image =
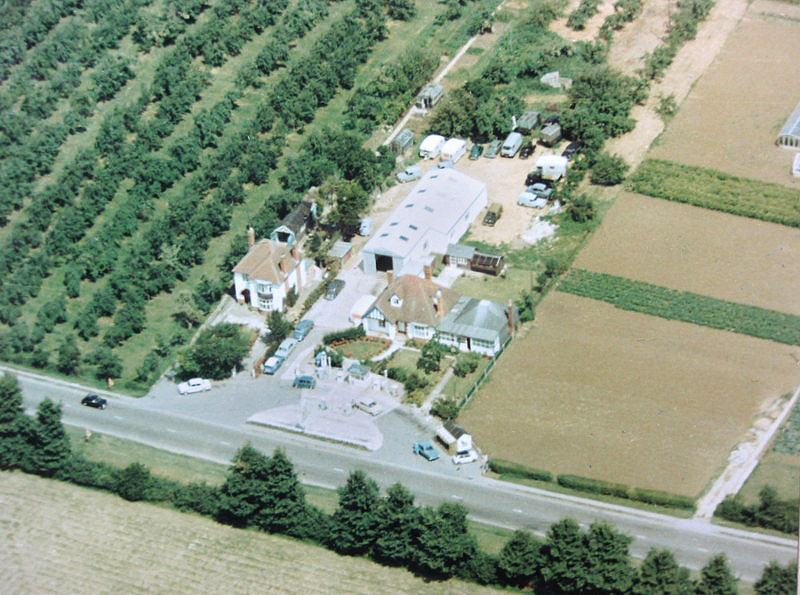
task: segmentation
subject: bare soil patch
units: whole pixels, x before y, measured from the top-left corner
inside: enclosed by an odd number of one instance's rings
[[[580,0],[574,0],[564,9],[564,17],[555,20],[550,26],[550,30],[561,36],[563,38],[570,41],[590,41],[594,39],[607,16],[614,12],[614,0],[607,0],[600,5],[596,14],[588,20],[584,29],[577,31],[567,26],[567,22],[569,15],[580,5]]]
[[[745,433],[760,410],[778,396],[794,387],[800,379],[799,348],[621,310],[604,303],[553,291],[539,306],[532,331],[516,338],[499,361],[489,381],[458,419],[487,454],[558,473],[569,473],[692,496],[698,495],[717,471],[724,467],[729,451]]]
[[[620,30],[615,32],[609,56],[609,62],[614,66],[627,74],[632,74],[642,66],[642,57],[661,43],[661,39],[665,34],[670,12],[670,8],[673,3],[669,0],[657,0],[645,2],[641,14],[632,22],[627,24]]]
[[[800,5],[794,5],[784,2],[768,0],[754,0],[749,7],[752,14],[770,18],[778,18],[792,20],[800,20]]]
[[[800,180],[791,177],[790,168],[794,152],[779,148],[775,143],[778,132],[800,97],[800,61],[790,58],[800,54],[800,22],[760,18],[751,9],[729,38],[718,58],[696,85],[665,133],[650,152],[650,156],[724,171],[738,176],[768,181],[800,188]]]
[[[0,546],[3,592],[10,593],[136,593],[147,592],[172,593],[474,593],[491,591],[462,582],[428,583],[403,570],[379,566],[365,559],[346,557],[293,540],[226,527],[208,519],[140,503],[129,503],[115,496],[33,476],[5,472],[0,475],[0,524],[3,528]]]
[[[800,315],[800,301],[797,296],[798,282],[800,278],[800,230],[776,224],[759,221],[679,203],[624,192],[616,201],[575,262],[576,267],[615,275],[749,305]]]

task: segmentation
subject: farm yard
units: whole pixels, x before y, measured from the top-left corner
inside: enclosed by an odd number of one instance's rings
[[[800,348],[621,310],[602,302],[554,291],[539,305],[534,325],[514,339],[479,392],[458,418],[487,454],[556,473],[568,473],[696,497],[726,462],[729,451],[742,437],[764,405],[800,383],[796,361],[800,360]]]
[[[20,473],[0,473],[0,523],[4,528],[0,552],[3,592],[45,593],[63,590],[66,585],[72,592],[119,593],[150,591],[175,593],[222,592],[328,593],[487,593],[492,590],[457,581],[428,583],[404,570],[381,566],[362,558],[340,556],[325,549],[259,532],[234,529],[205,518],[145,504],[128,502],[116,496]]]
[[[774,13],[791,11],[794,7],[781,3],[781,11],[775,11],[776,3],[764,3],[772,6],[773,14],[763,15],[764,7],[753,5],[728,39],[721,52],[705,74],[696,84],[667,129],[656,142],[650,152],[649,157],[719,170],[738,176],[786,185],[800,189],[800,180],[791,177],[790,170],[793,153],[775,145],[779,129],[800,99],[800,61],[785,58],[800,54],[800,22],[795,18],[778,18]]]
[[[679,203],[646,197],[631,193],[623,193],[616,201],[574,262],[575,267],[619,276],[744,304],[800,315],[800,302],[797,298],[797,281],[800,277],[800,230],[780,225],[745,218]]]

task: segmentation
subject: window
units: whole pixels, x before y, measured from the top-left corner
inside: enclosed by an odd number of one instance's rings
[[[258,308],[261,310],[273,310],[273,302],[271,294],[270,296],[259,296],[258,301]]]
[[[390,299],[390,305],[394,307],[401,307],[403,302],[402,298],[396,294],[393,294]]]
[[[257,283],[257,292],[263,294],[267,294],[271,293],[271,291],[272,287],[270,283]]]
[[[406,205],[405,204],[405,208],[412,208],[414,205],[414,203],[410,203]]]

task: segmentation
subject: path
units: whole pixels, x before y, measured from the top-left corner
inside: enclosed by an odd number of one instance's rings
[[[761,457],[772,440],[781,425],[790,414],[798,400],[800,396],[800,385],[769,426],[764,430],[759,430],[755,427],[751,430],[754,440],[742,442],[734,449],[729,457],[729,464],[704,496],[698,501],[694,518],[707,520],[712,518],[717,506],[723,501],[726,496],[738,493],[759,462]]]

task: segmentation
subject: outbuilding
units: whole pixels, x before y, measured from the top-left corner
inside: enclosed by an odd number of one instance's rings
[[[438,157],[446,141],[444,137],[440,135],[433,134],[428,136],[421,142],[420,147],[419,156],[424,159],[432,159]]]
[[[436,105],[442,97],[444,92],[444,88],[441,84],[435,83],[430,83],[425,85],[418,95],[415,102],[416,107],[420,109],[430,109]]]
[[[779,146],[796,150],[800,150],[800,103],[798,103],[794,110],[785,123],[778,136],[777,142]]]
[[[463,156],[466,150],[466,140],[455,138],[451,138],[445,142],[441,149],[441,159],[450,161],[454,164]]]

